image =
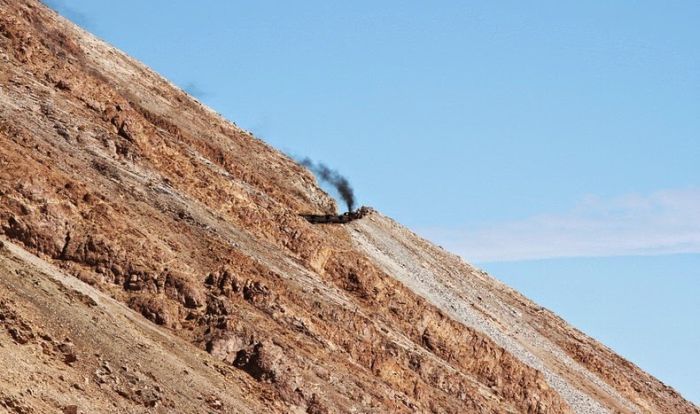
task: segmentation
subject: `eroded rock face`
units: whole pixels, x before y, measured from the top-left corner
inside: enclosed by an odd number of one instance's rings
[[[599,382],[590,379],[555,357],[536,366],[498,338],[516,327],[485,307],[480,317],[493,326],[497,335],[450,314],[450,310],[398,277],[397,267],[385,266],[351,234],[363,225],[400,245],[402,236],[389,230],[380,214],[369,213],[347,225],[312,225],[298,213],[332,214],[335,203],[317,186],[312,175],[285,156],[205,108],[143,66],[64,21],[35,0],[0,1],[0,233],[130,307],[146,319],[208,353],[242,376],[234,378],[267,404],[267,412],[308,412],[561,413],[582,410],[578,397],[597,410],[698,413],[696,408],[652,378],[648,384],[633,379],[644,374],[590,339],[583,340],[553,315],[531,312],[527,301],[513,293],[504,293],[484,275],[483,294],[499,291],[498,306],[523,308],[521,324],[549,333],[544,336]],[[175,403],[142,376],[98,364],[93,380],[142,408]],[[0,314],[8,335],[20,346],[37,340],[30,325]],[[426,258],[421,265],[435,274],[452,275],[459,263],[444,268],[430,262],[440,256],[430,246],[415,244]],[[67,342],[46,348],[78,368],[86,356]],[[214,410],[227,410],[215,389],[211,396],[193,395]],[[455,270],[463,278],[476,278],[473,269]],[[560,380],[581,394],[569,395]],[[460,305],[478,308],[478,304],[465,300]],[[24,406],[9,398],[3,405]],[[539,347],[523,339],[522,347]]]

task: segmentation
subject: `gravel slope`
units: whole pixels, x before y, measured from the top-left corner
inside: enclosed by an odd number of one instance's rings
[[[547,317],[547,312],[482,271],[471,266],[456,256],[433,245],[381,214],[376,214],[371,217],[351,224],[351,234],[356,246],[374,260],[378,266],[457,320],[486,334],[522,361],[542,372],[549,383],[577,413],[638,412],[649,412],[649,404],[637,404],[624,396],[606,381],[575,360],[534,325],[529,323],[528,310],[534,310],[542,317]]]

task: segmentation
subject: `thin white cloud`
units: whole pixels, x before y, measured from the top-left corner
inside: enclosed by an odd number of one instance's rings
[[[631,194],[613,198],[586,197],[573,210],[559,214],[533,216],[524,220],[500,223],[490,227],[456,230],[432,229],[424,232],[428,238],[470,261],[479,262],[524,260],[563,257],[594,257],[628,255],[651,255],[681,253],[700,253],[700,188],[666,190],[645,195]]]

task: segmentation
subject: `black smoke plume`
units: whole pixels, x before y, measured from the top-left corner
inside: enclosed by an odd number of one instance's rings
[[[337,172],[320,162],[316,163],[308,158],[305,158],[299,162],[300,164],[312,170],[317,175],[320,180],[333,186],[343,199],[349,212],[353,211],[355,203],[354,191],[347,179]]]

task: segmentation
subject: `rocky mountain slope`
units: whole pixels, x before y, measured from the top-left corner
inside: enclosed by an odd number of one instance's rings
[[[312,225],[299,215],[334,212],[335,202],[320,189],[309,171],[216,114],[141,64],[66,21],[35,0],[0,0],[0,241],[0,408],[12,413],[107,412],[454,413],[700,413],[699,409],[668,387],[531,301],[378,213],[343,225]]]

